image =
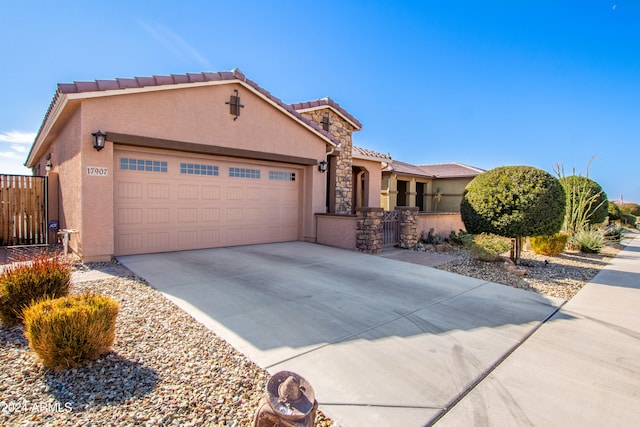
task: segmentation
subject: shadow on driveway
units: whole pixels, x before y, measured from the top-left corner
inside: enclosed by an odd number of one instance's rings
[[[446,406],[527,337],[561,305],[560,300],[419,265],[303,242],[283,243],[118,257],[119,261],[260,365],[274,372],[285,369],[299,372],[313,384],[320,403],[330,406],[324,411],[343,425],[424,425],[443,411]]]

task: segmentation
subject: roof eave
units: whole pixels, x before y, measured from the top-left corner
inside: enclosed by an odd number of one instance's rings
[[[58,91],[52,103],[52,110],[48,113],[47,118],[41,127],[27,156],[24,166],[32,169],[35,166],[36,160],[39,156],[37,155],[43,146],[53,126],[68,104],[69,98],[67,94],[63,94]]]
[[[301,112],[307,112],[324,109],[331,109],[334,113],[338,115],[346,121],[358,131],[362,129],[362,126],[358,123],[355,122],[345,115],[340,111],[331,105],[329,104],[322,105],[306,108],[297,109],[296,111]]]

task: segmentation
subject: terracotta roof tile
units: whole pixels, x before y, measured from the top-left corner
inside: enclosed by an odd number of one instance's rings
[[[121,89],[132,88],[136,88],[140,87],[136,79],[124,78],[118,78],[116,79]]]
[[[291,104],[291,106],[296,110],[303,110],[311,108],[315,108],[325,106],[330,106],[336,110],[346,118],[353,123],[360,129],[362,128],[362,124],[352,115],[337,103],[330,98],[326,97],[320,99]]]
[[[187,75],[183,75],[171,74],[171,78],[172,77],[175,84],[190,83],[189,79]]]
[[[120,87],[117,81],[109,80],[96,80],[97,85],[99,90],[111,90],[120,89]]]
[[[152,86],[156,86],[157,84],[155,78],[151,77],[136,77],[135,79],[140,87]]]
[[[417,176],[431,178],[436,178],[433,174],[429,174],[418,166],[396,160],[393,160],[385,169],[384,171]]]
[[[167,85],[174,84],[173,78],[170,76],[154,76],[154,80],[156,81],[156,85]]]
[[[474,177],[485,171],[482,169],[454,162],[454,163],[423,165],[417,166],[427,174],[433,175],[439,178],[469,177]]]
[[[75,83],[77,90],[75,91],[80,92],[86,92],[95,91],[99,90],[97,83],[95,81],[91,82],[77,82]]]
[[[353,151],[354,155],[358,154],[363,156],[377,158],[384,160],[391,160],[391,156],[387,154],[384,154],[370,150],[357,146],[353,145]]]
[[[58,92],[61,93],[74,93],[78,92],[76,84],[74,83],[68,84],[70,83],[61,83],[63,84],[58,84]]]
[[[188,79],[189,77],[190,82],[204,82],[205,80],[205,76],[201,73],[187,73]]]

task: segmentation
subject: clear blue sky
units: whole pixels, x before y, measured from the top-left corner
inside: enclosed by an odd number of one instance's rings
[[[589,176],[601,184],[611,199],[640,202],[640,4],[637,0],[527,1],[254,1],[21,1],[0,2],[0,106],[0,173],[30,173],[21,165],[59,82],[239,69],[246,75],[287,103],[331,96],[363,123],[363,130],[354,136],[356,145],[390,154],[395,159],[417,164],[460,162],[487,169],[504,165],[529,164],[551,172],[559,161],[569,173],[574,166],[581,173],[594,155]]]

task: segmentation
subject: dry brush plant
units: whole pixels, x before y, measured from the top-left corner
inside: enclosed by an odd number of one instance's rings
[[[106,296],[86,294],[82,295],[72,295],[60,298],[41,301],[25,309],[24,314],[25,335],[28,340],[30,348],[36,353],[46,367],[53,369],[62,369],[78,366],[95,359],[109,350],[114,341],[116,319],[119,309],[119,304],[114,300]]]
[[[67,295],[69,291],[72,267],[71,263],[66,259],[60,256],[53,256],[46,254],[40,254],[30,260],[26,260],[6,267],[0,276],[0,320],[10,326],[18,324],[22,321],[22,314],[24,309],[34,303],[49,298],[55,298]]]

